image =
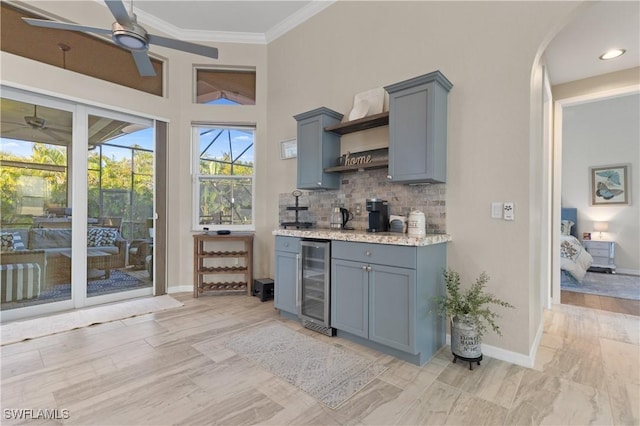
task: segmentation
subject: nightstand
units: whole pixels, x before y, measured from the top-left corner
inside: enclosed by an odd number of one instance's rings
[[[595,271],[601,271],[603,270],[612,273],[616,273],[615,256],[615,242],[611,241],[597,240],[583,240],[582,242],[586,250],[590,253],[593,258],[593,263],[589,269]]]

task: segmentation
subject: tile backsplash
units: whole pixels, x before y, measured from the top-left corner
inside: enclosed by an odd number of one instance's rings
[[[342,173],[340,189],[336,190],[316,191],[304,191],[299,198],[300,207],[308,207],[308,210],[299,212],[299,222],[312,222],[316,228],[329,228],[331,209],[336,206],[344,207],[354,213],[354,219],[348,223],[357,230],[365,230],[368,226],[368,213],[366,209],[366,199],[375,198],[387,200],[389,204],[390,214],[408,216],[411,210],[422,210],[425,214],[428,234],[446,233],[446,184],[431,184],[409,185],[391,183],[387,179],[387,168]],[[286,207],[295,206],[295,197],[290,193],[279,194],[279,222],[291,222],[295,220],[295,211],[286,211]],[[357,203],[361,205],[361,215],[355,215]]]

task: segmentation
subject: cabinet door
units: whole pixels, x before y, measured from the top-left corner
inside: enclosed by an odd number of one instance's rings
[[[446,181],[447,96],[452,84],[438,71],[389,86],[384,88],[389,92],[389,179],[396,183],[442,183]]]
[[[416,270],[376,265],[372,265],[369,274],[369,339],[376,342],[416,355],[415,332],[415,309],[416,287]]]
[[[297,270],[298,266],[297,257],[297,253],[279,251],[275,251],[275,268],[274,291],[274,306],[278,309],[297,315]]]
[[[340,173],[325,173],[323,168],[335,165],[336,161],[340,154],[340,139],[337,135],[325,132],[323,128],[340,122],[343,115],[326,108],[321,108],[294,116],[298,122],[297,127],[297,188],[310,190],[319,189],[338,189],[340,182]]]
[[[364,338],[368,338],[368,296],[369,277],[366,264],[338,259],[334,259],[332,263],[331,296],[331,326],[335,328]]]

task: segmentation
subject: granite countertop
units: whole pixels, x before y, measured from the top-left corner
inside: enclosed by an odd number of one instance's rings
[[[282,236],[288,236],[304,238],[311,238],[342,241],[372,243],[408,246],[423,246],[448,242],[452,240],[450,234],[428,234],[423,238],[410,237],[406,234],[386,232],[374,233],[358,230],[346,230],[324,229],[319,228],[317,229],[277,229],[272,232],[273,235]]]

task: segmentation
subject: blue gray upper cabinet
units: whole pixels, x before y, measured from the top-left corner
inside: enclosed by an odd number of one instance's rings
[[[385,87],[389,95],[389,180],[395,183],[444,183],[446,179],[447,102],[449,92],[453,85],[440,71],[436,71]]]
[[[340,184],[340,173],[325,173],[323,168],[334,166],[340,154],[340,136],[324,131],[325,127],[340,123],[343,115],[327,108],[323,107],[293,116],[297,121],[297,188],[310,190],[325,189],[338,189]]]

